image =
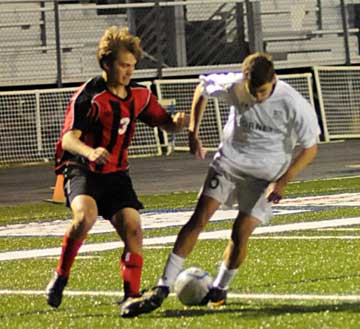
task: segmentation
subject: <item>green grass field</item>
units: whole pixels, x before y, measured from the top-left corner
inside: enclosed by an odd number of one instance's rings
[[[231,294],[226,307],[218,310],[211,310],[206,307],[184,307],[174,296],[170,296],[158,311],[132,319],[121,319],[116,301],[121,299],[122,284],[119,277],[118,262],[121,250],[113,250],[80,254],[73,267],[71,277],[61,306],[56,311],[47,306],[44,290],[57,262],[57,257],[46,257],[4,261],[0,261],[0,328],[159,328],[163,329],[182,328],[252,328],[256,329],[275,328],[324,328],[358,329],[360,325],[360,225],[345,227],[336,227],[324,230],[314,229],[255,235],[251,238],[248,258],[231,285]],[[69,212],[62,206],[41,203],[14,207],[0,207],[0,226],[69,218]],[[347,179],[294,183],[288,187],[288,196],[300,196],[360,192],[360,177]],[[186,266],[195,265],[206,269],[214,276],[226,243],[226,239],[200,240],[191,256],[187,260]],[[270,225],[327,220],[351,217],[360,217],[360,206],[347,206],[291,215],[279,216],[274,218]],[[143,288],[148,288],[155,284],[161,272],[171,245],[160,245],[144,248]],[[177,193],[169,195],[145,196],[141,198],[148,209],[192,209],[196,201],[196,193]],[[4,237],[0,238],[0,252],[56,247],[61,244],[61,237]],[[180,227],[145,230],[145,238],[175,235]],[[90,235],[87,244],[119,240],[114,233]],[[230,228],[231,221],[210,223],[206,231],[216,231]]]

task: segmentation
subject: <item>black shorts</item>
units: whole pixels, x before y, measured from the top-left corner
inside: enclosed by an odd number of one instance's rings
[[[95,199],[98,209],[98,213],[106,219],[110,219],[116,213],[123,208],[128,207],[138,210],[143,208],[143,204],[139,201],[135,192],[129,175],[127,171],[103,174],[94,173],[78,167],[69,167],[64,168],[64,190],[67,202],[67,206],[69,207],[74,198],[79,195],[88,195]]]

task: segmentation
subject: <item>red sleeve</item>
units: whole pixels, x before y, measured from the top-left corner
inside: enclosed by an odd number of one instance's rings
[[[149,102],[141,113],[138,118],[143,122],[147,124],[152,127],[156,126],[160,126],[172,122],[172,120],[171,116],[157,101],[156,97],[151,93],[150,94]]]

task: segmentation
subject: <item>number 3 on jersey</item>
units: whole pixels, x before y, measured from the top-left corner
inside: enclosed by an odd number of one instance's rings
[[[127,129],[128,124],[130,123],[130,119],[125,117],[120,120],[120,128],[118,130],[118,134],[121,135],[125,133]]]

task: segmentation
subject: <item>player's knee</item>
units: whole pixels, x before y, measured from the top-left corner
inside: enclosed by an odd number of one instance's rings
[[[97,218],[97,211],[93,209],[89,209],[81,207],[80,207],[76,209],[73,209],[73,220],[72,225],[74,230],[81,232],[85,232],[89,231],[94,224]]]
[[[138,236],[142,234],[141,222],[139,216],[114,216],[112,219],[112,223],[115,227],[119,231],[126,235],[127,236]]]
[[[126,226],[126,231],[128,236],[132,236],[134,238],[141,239],[142,237],[142,229],[140,223],[131,223],[131,224]]]

